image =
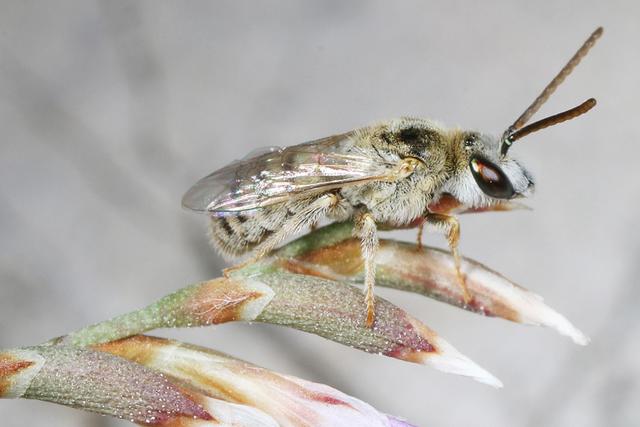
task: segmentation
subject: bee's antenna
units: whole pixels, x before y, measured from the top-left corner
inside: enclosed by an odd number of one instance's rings
[[[575,107],[565,111],[545,118],[537,121],[515,131],[508,135],[507,139],[503,140],[503,143],[501,147],[501,155],[505,155],[513,142],[530,134],[551,126],[570,120],[586,113],[596,105],[596,101],[594,98],[590,98],[581,104]]]
[[[538,130],[573,118],[585,113],[595,105],[595,100],[590,99],[579,106],[565,112],[550,117],[537,122],[524,129],[531,128],[528,132],[520,134],[517,138],[513,138],[514,134],[521,129],[548,99],[594,45],[597,40],[603,33],[603,27],[598,27],[583,44],[568,62],[545,88],[529,107],[518,118],[504,133],[502,139],[501,154],[506,154],[513,141]]]

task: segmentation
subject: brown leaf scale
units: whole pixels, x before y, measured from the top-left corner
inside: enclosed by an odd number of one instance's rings
[[[154,356],[155,349],[159,345],[163,343],[163,341],[142,335],[138,335],[93,346],[94,350],[110,353],[116,355],[143,365],[147,365]]]
[[[345,241],[302,255],[297,259],[305,263],[328,266],[333,271],[338,274],[349,276],[354,275],[361,271],[363,267],[363,261],[361,255],[360,242],[355,239],[350,239]],[[286,265],[286,267],[291,267],[295,269],[303,269],[308,268],[308,273],[322,278],[322,273],[314,269],[302,266],[297,263],[288,261],[291,265]]]
[[[18,360],[10,356],[0,356],[0,396],[4,395],[9,389],[12,383],[10,378],[22,370],[32,366],[35,362]]]
[[[250,291],[229,286],[221,286],[221,282],[217,282],[211,286],[204,286],[186,303],[188,316],[192,317],[199,324],[217,324],[239,320],[243,320],[241,311],[247,303],[260,298],[265,295],[255,291]]]

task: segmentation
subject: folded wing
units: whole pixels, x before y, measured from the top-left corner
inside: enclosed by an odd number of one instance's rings
[[[201,179],[183,196],[182,205],[190,210],[223,214],[251,210],[279,203],[294,198],[306,197],[310,195],[365,182],[390,179],[397,165],[356,147],[353,138],[353,131],[281,149],[275,148],[268,152],[235,162]]]

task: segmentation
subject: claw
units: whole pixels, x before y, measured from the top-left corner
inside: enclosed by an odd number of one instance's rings
[[[366,323],[365,323],[368,328],[372,328],[373,325],[375,320],[375,307],[373,301],[367,301],[367,312]]]
[[[223,269],[222,271],[223,275],[225,278],[229,278],[233,272],[239,269],[239,267],[237,266],[231,266],[233,267],[228,267]]]
[[[239,264],[229,267],[226,268],[222,270],[223,276],[226,278],[230,278],[231,275],[235,272],[244,268],[253,263],[254,263],[264,256],[263,254],[260,254],[248,260]]]

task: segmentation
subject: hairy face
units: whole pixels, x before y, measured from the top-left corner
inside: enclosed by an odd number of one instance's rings
[[[454,142],[457,155],[457,166],[453,174],[442,186],[442,193],[450,193],[464,204],[475,207],[488,206],[501,200],[523,197],[528,197],[534,191],[534,182],[529,172],[517,161],[510,157],[499,155],[500,143],[499,139],[491,136],[474,132],[463,132],[460,137]]]

